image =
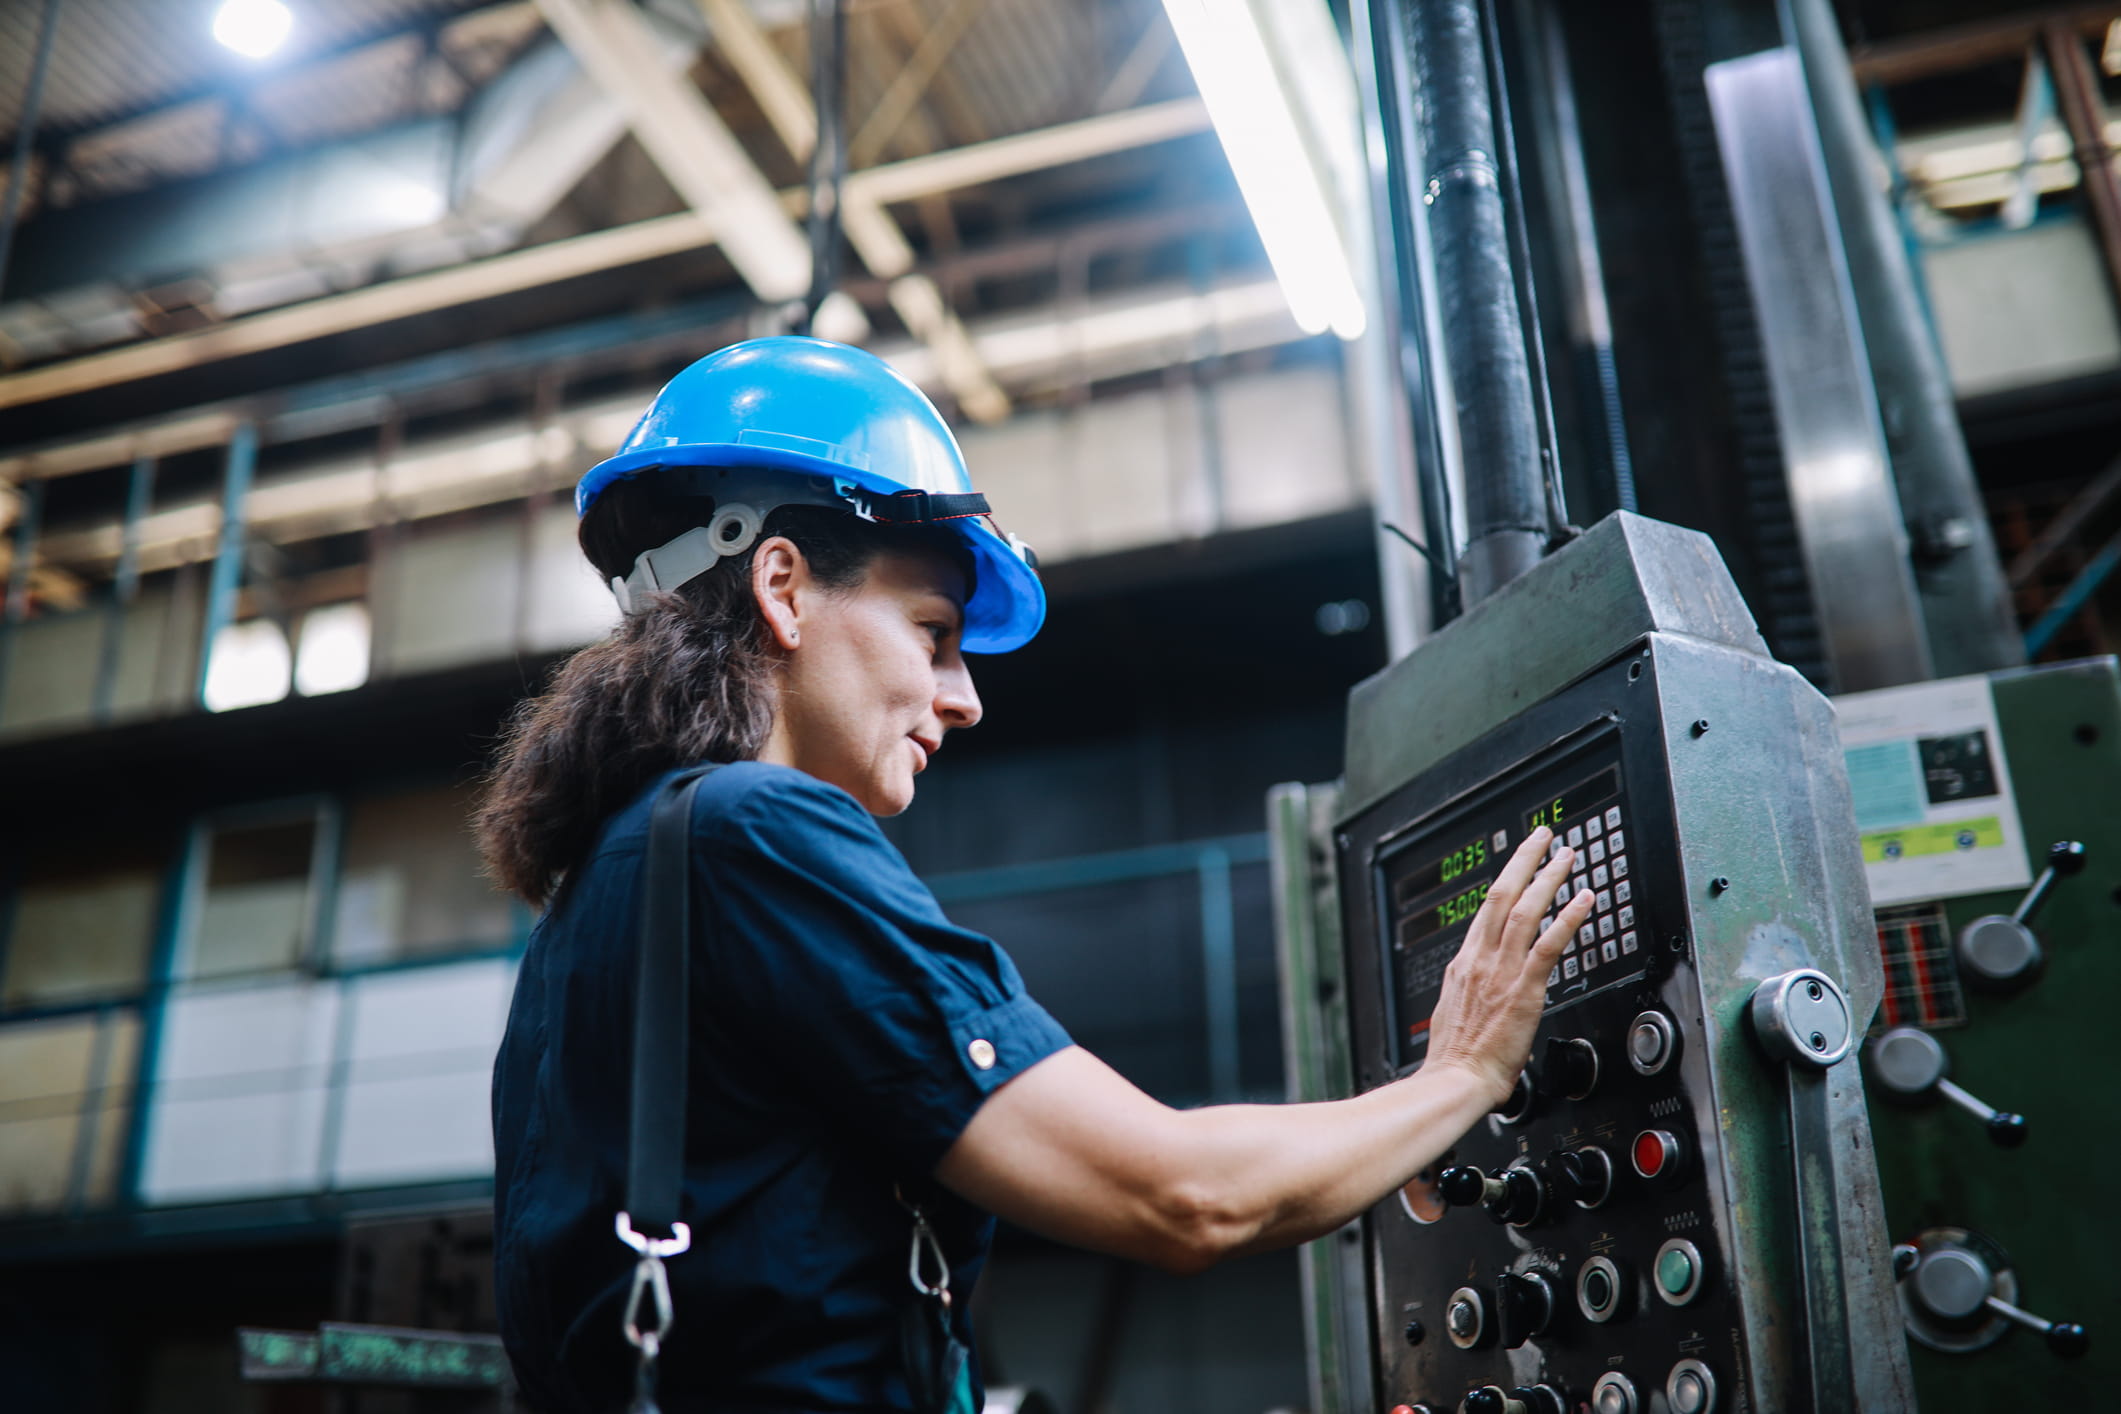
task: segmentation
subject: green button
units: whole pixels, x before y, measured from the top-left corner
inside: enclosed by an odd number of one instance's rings
[[[1664,1252],[1658,1259],[1656,1269],[1658,1281],[1665,1292],[1675,1297],[1683,1294],[1694,1281],[1695,1271],[1693,1260],[1683,1251],[1675,1248]]]

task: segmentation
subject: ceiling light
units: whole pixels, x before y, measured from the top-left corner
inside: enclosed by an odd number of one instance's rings
[[[278,0],[225,0],[214,16],[212,30],[214,37],[226,47],[253,59],[265,58],[278,49],[288,36],[293,24],[292,13]]]
[[[1248,0],[1164,0],[1165,8],[1295,321],[1309,334],[1331,329],[1343,339],[1359,338],[1365,326],[1365,311],[1332,207],[1329,186],[1299,128],[1295,109]]]

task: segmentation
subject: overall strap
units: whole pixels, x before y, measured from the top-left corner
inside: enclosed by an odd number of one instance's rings
[[[691,935],[690,838],[694,799],[701,779],[720,767],[711,765],[681,772],[661,786],[653,802],[642,868],[636,959],[636,976],[629,1156],[623,1214],[638,1232],[659,1234],[674,1231],[679,1212],[687,1091],[688,969]]]

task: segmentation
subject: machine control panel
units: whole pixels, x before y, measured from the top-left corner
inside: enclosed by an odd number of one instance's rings
[[[1389,799],[1342,833],[1341,875],[1346,895],[1365,896],[1348,921],[1351,1003],[1368,1006],[1386,1057],[1365,1080],[1379,1084],[1420,1066],[1444,972],[1495,876],[1514,848],[1541,825],[1577,855],[1563,898],[1588,887],[1596,906],[1548,978],[1546,1016],[1515,1094],[1371,1219],[1379,1319],[1407,1336],[1381,1359],[1382,1405],[1445,1410],[1672,1411],[1706,1414],[1737,1408],[1748,1377],[1729,1249],[1721,1233],[1718,1135],[1701,1121],[1707,1088],[1695,1016],[1675,1006],[1663,984],[1684,961],[1687,923],[1657,721],[1599,707],[1621,684],[1643,684],[1622,665],[1581,689],[1586,709],[1525,753],[1454,797]]]
[[[1643,973],[1646,913],[1636,901],[1644,883],[1629,831],[1633,815],[1623,787],[1617,740],[1610,733],[1523,779],[1517,779],[1395,843],[1375,863],[1382,912],[1389,921],[1394,1033],[1401,1065],[1413,1065],[1426,1048],[1428,1021],[1448,965],[1495,877],[1519,842],[1540,826],[1554,831],[1553,854],[1566,846],[1576,851],[1576,869],[1562,898],[1586,887],[1595,891],[1595,908],[1547,979],[1549,1008],[1625,983]],[[1596,1065],[1596,1051],[1586,1049],[1582,1063]]]

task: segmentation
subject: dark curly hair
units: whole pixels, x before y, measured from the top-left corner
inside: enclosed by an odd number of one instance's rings
[[[605,819],[633,799],[655,777],[680,765],[755,759],[773,725],[769,683],[780,662],[750,589],[748,550],[678,588],[651,596],[644,610],[627,616],[606,639],[578,651],[557,668],[545,693],[522,703],[505,726],[473,830],[490,876],[535,907],[547,904],[566,874],[586,857]],[[803,554],[813,577],[830,591],[851,591],[864,581],[871,562],[884,552],[942,556],[971,579],[971,559],[953,533],[935,528],[886,528],[834,509],[790,505],[769,513],[758,540],[785,535]],[[606,580],[628,574],[637,555],[711,519],[712,499],[664,491],[650,478],[619,481],[601,495],[580,526],[579,539],[586,556]]]

